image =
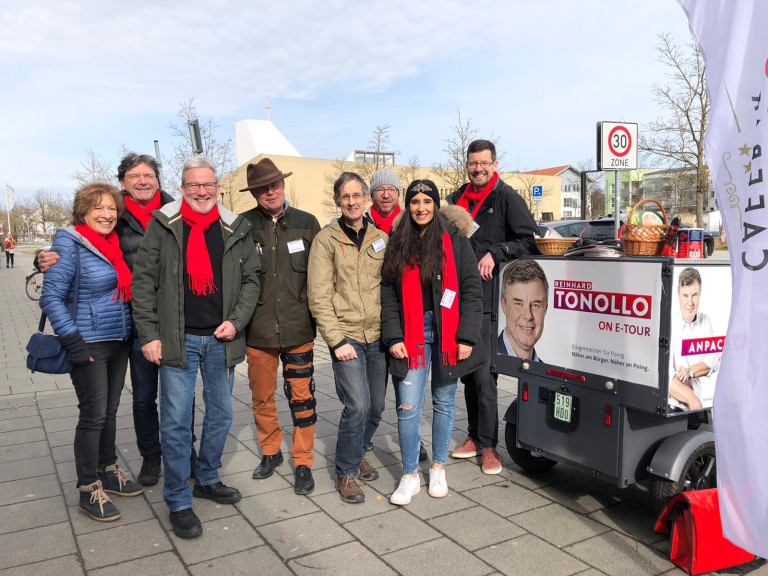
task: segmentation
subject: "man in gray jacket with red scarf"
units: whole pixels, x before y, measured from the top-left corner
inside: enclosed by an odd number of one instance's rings
[[[495,336],[492,329],[491,315],[498,305],[493,301],[493,278],[498,274],[499,264],[525,255],[538,253],[534,243],[535,223],[525,202],[511,187],[499,178],[495,144],[486,140],[475,140],[468,145],[466,166],[470,181],[448,197],[447,201],[467,210],[475,221],[470,241],[478,261],[478,267],[483,283],[483,307],[482,336],[486,351],[490,354],[494,347]],[[468,416],[468,437],[453,453],[453,458],[471,458],[480,453],[483,473],[498,474],[502,468],[501,458],[496,450],[498,439],[498,422],[496,374],[491,373],[490,363],[462,379]]]

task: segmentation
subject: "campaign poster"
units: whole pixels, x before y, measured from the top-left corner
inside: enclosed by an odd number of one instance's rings
[[[520,259],[506,264],[500,272],[499,331],[497,344],[499,353],[546,363],[652,387],[659,387],[658,371],[662,283],[661,262],[607,260],[603,261],[573,259],[549,260]]]
[[[669,384],[669,394],[668,405],[671,412],[698,410],[712,408],[718,372],[728,326],[731,303],[731,278],[729,266],[677,265],[674,268],[672,290]]]

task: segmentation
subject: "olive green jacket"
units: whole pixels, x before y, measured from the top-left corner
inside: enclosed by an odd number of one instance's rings
[[[307,298],[307,272],[310,249],[314,238],[320,229],[317,219],[310,213],[288,206],[276,221],[257,207],[240,215],[251,223],[251,235],[258,250],[261,264],[260,285],[261,290],[258,304],[246,331],[247,346],[262,348],[282,348],[304,344],[313,341],[316,334],[315,325],[309,310]]]
[[[380,292],[381,272],[388,235],[369,224],[360,251],[344,232],[336,220],[321,230],[315,238],[310,252],[308,280],[309,292],[309,307],[325,342],[333,349],[347,338],[368,344],[380,339],[381,311]]]
[[[181,200],[177,200],[152,213],[156,216],[149,223],[134,265],[132,286],[133,317],[142,345],[158,339],[162,342],[162,366],[186,366],[187,360],[184,338],[185,331],[184,310],[184,289],[183,220],[180,213]],[[259,278],[260,262],[255,246],[249,235],[250,223],[228,210],[219,202],[220,223],[225,246],[223,260],[223,286],[217,288],[222,291],[224,312],[222,322],[229,320],[238,331],[234,339],[224,343],[227,368],[236,365],[245,358],[245,327],[252,315],[259,297]]]

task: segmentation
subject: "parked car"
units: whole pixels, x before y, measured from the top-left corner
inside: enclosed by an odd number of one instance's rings
[[[590,242],[597,242],[615,239],[614,232],[614,228],[615,220],[612,214],[607,216],[603,216],[589,222],[582,232],[580,236],[583,239]],[[627,219],[627,215],[622,213],[620,215],[621,227],[625,224]]]
[[[561,220],[563,221],[544,222],[539,224],[540,235],[544,237],[549,229],[565,238],[578,238],[589,222],[588,220]]]

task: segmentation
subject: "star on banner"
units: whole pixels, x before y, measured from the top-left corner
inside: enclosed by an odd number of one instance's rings
[[[751,149],[752,148],[745,143],[743,147],[739,148],[738,148],[740,152],[740,155],[749,156],[750,151]]]
[[[750,173],[752,169],[752,165],[751,161],[747,164],[742,166],[745,168],[745,173]]]

